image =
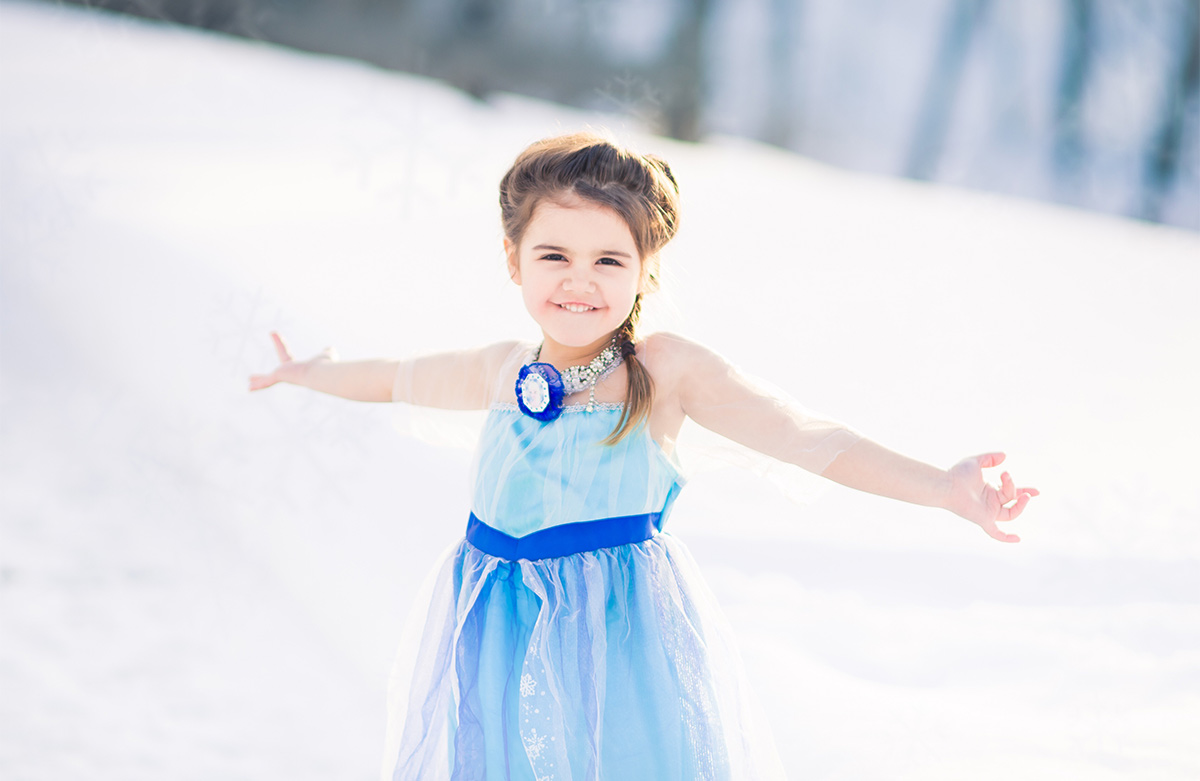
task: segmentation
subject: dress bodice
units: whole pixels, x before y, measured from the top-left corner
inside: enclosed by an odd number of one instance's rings
[[[515,538],[559,524],[657,512],[666,515],[683,481],[678,468],[642,426],[613,446],[602,444],[620,417],[621,405],[602,404],[589,414],[582,405],[567,407],[557,419],[544,423],[522,414],[515,404],[493,404],[480,438],[475,465],[472,510],[481,521]]]

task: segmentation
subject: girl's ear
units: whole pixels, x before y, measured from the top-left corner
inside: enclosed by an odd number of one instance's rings
[[[644,296],[656,292],[659,288],[659,281],[657,271],[659,260],[657,256],[642,261],[643,265],[640,271],[640,279],[638,287],[638,294]]]
[[[507,264],[510,277],[515,284],[520,285],[521,283],[520,279],[519,260],[517,246],[506,236],[503,241]]]

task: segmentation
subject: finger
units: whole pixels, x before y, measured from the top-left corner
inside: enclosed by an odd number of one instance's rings
[[[279,359],[282,364],[293,360],[292,355],[281,335],[277,332],[272,331],[271,334],[277,353]]]
[[[1020,538],[1016,535],[1012,534],[1008,534],[998,529],[995,524],[991,522],[980,524],[980,527],[990,536],[999,541],[1009,543],[1019,542]]]
[[[269,375],[251,375],[249,379],[249,390],[253,391],[262,389],[269,387],[277,382],[273,373]]]
[[[975,460],[981,468],[988,468],[997,466],[1003,462],[1006,456],[1003,452],[993,452],[976,456]]]
[[[998,517],[997,520],[1002,521],[1007,521],[1015,519],[1025,507],[1032,497],[1039,495],[1039,492],[1035,489],[1030,489],[1022,488],[1017,490],[1018,494],[1016,502],[1011,508],[1007,508],[1004,517]]]
[[[1018,517],[1024,509],[1031,497],[1027,494],[1021,494],[1014,505],[1008,508],[1001,508],[1001,514],[997,519],[1007,521],[1012,520]]]
[[[1007,504],[1013,500],[1016,496],[1016,490],[1012,478],[1008,472],[1004,472],[1001,476],[1000,496],[1003,504]]]

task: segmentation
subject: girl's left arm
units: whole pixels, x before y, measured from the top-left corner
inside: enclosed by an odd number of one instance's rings
[[[997,466],[1005,460],[1004,453],[989,453],[964,459],[948,470],[943,470],[889,450],[864,437],[837,456],[820,474],[838,483],[867,492],[912,503],[946,509],[978,525],[993,538],[1005,542],[1019,542],[1019,536],[999,530],[996,522],[1012,520],[1020,515],[1032,497],[1039,495],[1037,489],[1029,487],[1017,488],[1008,472],[1002,474],[999,488],[984,480],[983,469]]]
[[[798,403],[751,380],[711,350],[688,340],[666,334],[671,360],[661,361],[664,390],[677,398],[684,414],[710,430],[774,458],[795,464],[851,488],[912,503],[947,509],[976,524],[996,540],[1017,543],[1019,537],[999,531],[996,523],[1016,518],[1038,491],[1033,488],[1016,488],[1008,472],[1001,475],[1000,487],[989,485],[981,470],[999,465],[1005,458],[1003,453],[990,453],[965,459],[946,471],[884,448],[846,426],[803,409]]]

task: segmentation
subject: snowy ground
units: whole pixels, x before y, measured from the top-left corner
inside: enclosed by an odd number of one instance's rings
[[[0,346],[0,776],[6,779],[366,779],[375,774],[383,724],[383,680],[404,616],[431,559],[462,531],[467,455],[395,435],[392,408],[348,403],[287,387],[249,395],[245,376],[271,364],[267,331],[280,328],[302,353],[335,343],[345,358],[405,353],[535,335],[502,271],[494,187],[510,160],[530,139],[607,120],[507,96],[483,105],[433,83],[323,58],[50,5],[0,2]],[[1006,547],[950,516],[836,489],[803,508],[785,501],[763,478],[736,472],[696,475],[672,517],[731,616],[792,777],[830,779],[1193,778],[1200,774],[1200,498],[1196,478],[1200,390],[1200,237],[1184,232],[964,192],[843,174],[785,154],[731,141],[694,147],[649,138],[611,118],[606,123],[671,161],[684,187],[686,225],[670,255],[669,297],[657,317],[889,445],[941,465],[987,449],[1006,449],[1018,481],[1044,491],[1014,528],[1025,541]]]

